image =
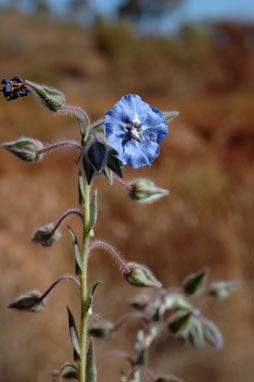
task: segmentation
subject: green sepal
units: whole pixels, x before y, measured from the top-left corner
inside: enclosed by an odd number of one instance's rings
[[[103,171],[104,174],[110,185],[113,185],[114,180],[113,178],[113,174],[112,170],[111,170],[106,166]]]
[[[166,123],[169,123],[172,119],[176,118],[179,114],[179,112],[177,111],[166,111],[168,112],[163,112],[164,117],[166,121]]]
[[[80,205],[84,204],[85,200],[85,194],[84,183],[84,179],[81,172],[80,167],[78,170],[78,185],[79,199],[79,203]]]
[[[209,270],[205,269],[201,271],[190,275],[188,276],[187,277],[184,282],[184,292],[190,295],[194,295],[205,287],[207,279],[208,271]]]
[[[116,151],[111,148],[109,150],[107,162],[107,167],[117,174],[119,177],[123,178],[123,165],[121,161],[115,156],[117,153]]]
[[[175,314],[171,319],[168,325],[168,328],[172,334],[178,334],[184,331],[186,328],[189,322],[192,312],[188,312],[183,314],[184,313],[178,314],[180,313]]]
[[[90,205],[90,212],[89,227],[89,231],[91,231],[94,227],[96,223],[97,219],[97,190],[95,189],[93,193]]]
[[[68,226],[69,231],[71,235],[73,246],[74,255],[76,260],[76,274],[80,274],[82,271],[82,263],[80,250],[78,241],[76,236],[74,232],[70,226]]]
[[[93,300],[93,296],[95,292],[95,291],[97,288],[101,283],[101,281],[98,281],[98,282],[94,284],[92,288],[88,293],[86,300],[83,307],[84,311],[84,314],[88,312],[92,305]]]
[[[108,147],[103,143],[97,140],[93,141],[87,151],[87,157],[92,165],[94,166],[98,173],[101,173],[105,167],[107,163],[108,155]]]
[[[83,145],[85,139],[86,131],[86,126],[85,126],[83,118],[80,117],[78,113],[75,113],[77,119],[79,124],[81,137],[81,144]]]
[[[69,327],[69,331],[71,340],[74,350],[74,359],[75,361],[80,360],[80,353],[81,355],[79,340],[78,332],[77,331],[74,318],[70,310],[67,305],[68,319]]]
[[[87,154],[85,154],[82,159],[83,167],[85,172],[88,185],[90,185],[94,177],[97,173],[97,172],[90,162],[89,161],[86,155]]]
[[[86,382],[96,382],[97,380],[97,373],[96,364],[95,353],[94,342],[93,338],[91,338],[87,353],[86,372]]]

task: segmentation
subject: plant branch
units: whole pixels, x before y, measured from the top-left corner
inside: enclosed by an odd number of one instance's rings
[[[76,284],[80,290],[80,283],[76,278],[71,275],[63,275],[54,282],[42,295],[39,299],[39,302],[43,301],[46,297],[56,285],[63,281],[70,281]]]
[[[73,141],[60,141],[42,148],[42,149],[37,150],[37,154],[43,154],[55,149],[63,147],[74,147],[80,150],[80,151],[82,150],[82,146],[77,142]]]

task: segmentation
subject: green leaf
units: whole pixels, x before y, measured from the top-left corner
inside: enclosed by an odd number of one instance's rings
[[[78,241],[76,236],[74,232],[70,226],[68,226],[69,231],[71,235],[73,246],[74,255],[76,260],[76,264],[79,272],[80,274],[82,271],[82,264],[80,250]]]
[[[208,269],[205,269],[201,271],[190,275],[188,276],[187,277],[184,282],[184,292],[190,295],[194,295],[198,293],[197,292],[204,288],[207,280]]]
[[[170,321],[168,325],[168,329],[174,334],[178,334],[184,331],[186,328],[189,322],[192,312],[189,312],[184,314],[182,313],[178,313],[173,316]]]
[[[86,381],[89,382],[96,382],[97,380],[97,372],[96,365],[95,354],[94,343],[93,338],[91,338],[87,353],[86,373]]]
[[[69,331],[71,340],[74,350],[74,360],[76,357],[75,358],[75,354],[80,361],[80,348],[78,332],[77,331],[74,318],[70,310],[67,305],[68,319],[69,327]]]
[[[203,319],[202,322],[204,332],[204,336],[207,342],[211,344],[213,346],[219,349],[221,349],[223,346],[224,340],[223,342],[223,337],[220,331],[217,327],[212,321],[205,319]]]
[[[85,196],[84,181],[80,168],[79,167],[78,174],[78,183],[79,199],[79,203],[80,205],[84,204],[85,200]]]
[[[121,161],[116,157],[114,156],[118,153],[114,150],[113,151],[110,147],[107,162],[107,166],[120,177],[123,178],[123,165]]]
[[[87,151],[87,156],[91,164],[94,166],[98,173],[100,173],[105,167],[107,163],[108,155],[108,150],[107,146],[103,143],[99,141],[94,141],[90,146]]]
[[[101,281],[98,281],[98,282],[94,284],[92,288],[88,293],[85,304],[84,305],[83,310],[84,308],[84,313],[88,312],[92,305],[93,299],[93,298],[95,291],[97,288],[101,283]]]
[[[89,226],[89,230],[92,230],[94,227],[96,223],[97,219],[97,190],[94,190],[92,197],[92,199],[90,205],[90,217]]]

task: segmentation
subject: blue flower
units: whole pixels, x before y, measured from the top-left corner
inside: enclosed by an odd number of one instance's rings
[[[15,76],[14,78],[10,80],[2,79],[1,84],[5,84],[1,90],[8,101],[16,99],[19,97],[23,97],[27,95],[28,92],[31,92],[23,82],[19,76]]]
[[[122,163],[136,169],[146,165],[150,165],[160,152],[159,143],[167,137],[168,131],[165,118],[162,113],[158,109],[154,108],[142,101],[138,95],[129,94],[122,97],[120,101],[116,103],[110,111],[106,112],[104,127],[104,133],[108,140],[109,145],[119,153],[116,156]]]

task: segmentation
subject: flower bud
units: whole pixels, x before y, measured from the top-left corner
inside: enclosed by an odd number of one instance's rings
[[[45,305],[44,301],[41,301],[41,294],[38,290],[34,290],[29,292],[18,297],[14,302],[9,304],[8,307],[9,308],[27,311],[32,312],[39,312],[43,310]]]
[[[101,321],[95,322],[89,326],[88,331],[89,334],[100,338],[107,339],[111,339],[113,334],[114,325],[111,321],[103,320]]]
[[[129,304],[134,308],[141,311],[145,310],[149,302],[149,296],[145,295],[141,294],[143,295],[139,295],[130,300],[129,299]]]
[[[239,281],[228,281],[230,282],[222,281],[216,281],[218,282],[214,282],[210,285],[208,293],[216,298],[221,301],[229,297],[241,284],[241,282]]]
[[[147,266],[143,265],[134,262],[130,262],[126,264],[130,269],[130,273],[124,273],[124,277],[128,282],[130,284],[134,286],[141,287],[155,287],[160,288],[162,285],[155,277],[152,272]]]
[[[63,93],[56,89],[52,88],[49,87],[45,85],[41,85],[28,81],[26,81],[27,86],[28,85],[32,92],[36,97],[39,102],[44,106],[45,106],[48,111],[56,112],[62,109],[63,106],[65,102],[65,97]]]
[[[54,225],[51,223],[49,224],[39,228],[36,230],[32,239],[32,242],[41,244],[44,247],[50,247],[54,245],[57,240],[61,237],[61,233],[57,231],[54,231]]]
[[[32,138],[28,138],[24,137],[17,140],[10,142],[6,142],[0,146],[9,151],[22,160],[29,162],[35,162],[41,159],[42,155],[37,152],[43,148],[43,143],[38,140]]]
[[[131,183],[132,189],[129,193],[129,195],[132,199],[137,201],[142,204],[151,203],[159,199],[164,196],[169,194],[169,191],[155,186],[155,185],[152,181],[145,179],[137,179]]]

